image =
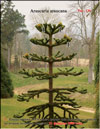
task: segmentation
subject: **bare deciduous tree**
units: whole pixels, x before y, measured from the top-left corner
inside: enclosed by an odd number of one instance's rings
[[[70,13],[67,14],[67,17],[66,17],[69,22],[70,26],[69,25],[70,29],[72,29],[74,34],[75,34],[77,38],[82,40],[83,47],[85,45],[89,46],[88,47],[88,55],[87,55],[89,59],[89,69],[88,78],[88,82],[91,83],[93,79],[93,67],[94,59],[93,61],[94,53],[94,47],[95,43],[94,45],[96,31],[99,23],[97,19],[98,19],[98,14],[96,11],[95,13],[92,17],[91,15],[88,16],[89,12],[90,14],[92,9],[95,5],[97,3],[94,1],[88,1],[90,2],[83,1],[79,1],[75,3],[73,4],[75,5],[71,5]]]

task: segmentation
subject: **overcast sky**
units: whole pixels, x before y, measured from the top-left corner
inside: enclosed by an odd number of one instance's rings
[[[50,7],[50,9],[60,10],[64,10],[71,11],[69,10],[69,6],[72,2],[73,4],[77,1],[13,1],[14,5],[15,5],[15,9],[18,9],[20,13],[24,14],[25,16],[25,22],[27,26],[27,27],[30,31],[31,32],[32,21],[31,20],[30,16],[31,12],[30,14],[31,9],[34,10],[38,10],[42,8],[49,7]],[[64,18],[66,13],[60,13],[61,16],[62,14],[62,19],[63,21],[61,22],[64,22]]]
[[[70,4],[74,4],[73,5],[78,1],[13,1],[14,5],[15,5],[15,9],[18,9],[21,14],[25,15],[25,22],[29,31],[31,34],[35,32],[33,31],[32,27],[32,24],[31,15],[34,15],[34,13],[31,13],[31,10],[40,10],[46,7],[49,7],[51,11],[52,9],[59,10],[67,10],[67,13],[71,11],[70,6],[69,8]],[[65,17],[66,13],[60,13],[62,19],[60,19],[63,24],[67,24]],[[88,27],[88,32],[90,35],[91,31],[91,21],[90,23],[88,19],[87,24],[89,28]],[[91,2],[90,0],[89,2]]]

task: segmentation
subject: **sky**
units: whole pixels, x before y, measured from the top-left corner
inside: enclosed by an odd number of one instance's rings
[[[50,10],[54,9],[57,10],[67,10],[67,12],[70,11],[69,6],[69,5],[73,3],[74,5],[75,1],[13,1],[14,5],[15,5],[15,9],[18,9],[20,13],[25,15],[25,22],[29,31],[30,31],[31,34],[32,32],[32,28],[31,30],[32,26],[31,13],[30,14],[32,8],[33,11],[34,10],[40,10],[41,8],[50,7]],[[61,16],[62,14],[62,21],[64,22],[65,19],[64,18],[66,13],[60,13]]]
[[[15,6],[15,9],[18,9],[21,14],[25,15],[25,24],[27,25],[27,29],[28,29],[31,35],[34,34],[35,30],[32,29],[32,23],[33,23],[31,18],[32,16],[33,15],[37,13],[31,13],[31,10],[40,10],[46,7],[49,7],[51,11],[52,9],[59,10],[67,10],[67,13],[71,11],[70,6],[70,4],[74,4],[73,5],[78,1],[12,1]],[[67,20],[65,18],[66,13],[60,13],[62,20],[61,18],[61,22],[65,25],[67,25]],[[89,28],[88,29],[88,34],[91,34],[91,22],[88,20],[87,24]]]

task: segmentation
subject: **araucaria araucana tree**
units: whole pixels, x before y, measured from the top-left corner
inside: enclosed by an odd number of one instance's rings
[[[43,80],[45,79],[49,80],[49,88],[45,89],[36,90],[30,91],[27,92],[29,93],[23,94],[18,96],[18,101],[27,101],[27,103],[30,99],[34,99],[35,96],[38,96],[38,98],[40,94],[47,93],[49,96],[49,102],[44,104],[39,105],[30,107],[24,111],[21,115],[14,115],[14,117],[19,118],[26,116],[30,117],[29,118],[28,120],[26,119],[22,120],[26,123],[26,127],[35,128],[44,128],[49,126],[49,128],[61,128],[62,126],[63,125],[58,125],[53,122],[65,122],[65,123],[69,122],[73,122],[75,123],[73,124],[64,124],[65,128],[71,128],[74,127],[75,129],[77,124],[76,123],[81,121],[82,123],[86,122],[79,119],[78,118],[78,113],[74,112],[80,107],[75,101],[75,99],[72,99],[68,96],[72,93],[77,92],[84,94],[86,93],[86,90],[78,90],[77,87],[69,88],[53,88],[53,78],[56,78],[61,75],[68,76],[77,76],[82,74],[84,70],[80,70],[80,72],[76,72],[72,70],[74,70],[74,68],[66,68],[63,70],[59,68],[58,67],[58,72],[53,73],[53,63],[62,61],[71,60],[77,54],[75,53],[74,53],[68,56],[64,57],[64,54],[61,54],[60,51],[53,55],[53,48],[57,46],[68,44],[73,39],[66,35],[61,39],[59,39],[53,38],[53,35],[59,32],[64,29],[65,26],[61,23],[60,23],[57,25],[53,24],[53,25],[45,23],[46,24],[40,24],[36,25],[36,27],[38,31],[46,33],[48,36],[48,38],[42,39],[32,38],[30,41],[34,44],[43,46],[48,47],[48,56],[40,56],[34,53],[30,54],[26,54],[24,57],[28,60],[35,61],[40,61],[47,62],[49,67],[49,72],[43,72],[43,71],[36,68],[35,70],[23,69],[20,73],[25,75],[28,77],[37,77],[35,78],[39,80]],[[59,110],[59,109],[62,110],[63,114],[64,115],[60,115]],[[71,106],[71,108],[67,107],[70,106]],[[48,108],[48,112],[46,111]]]

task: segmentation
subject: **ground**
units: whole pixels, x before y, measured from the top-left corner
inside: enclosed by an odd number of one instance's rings
[[[37,86],[42,87],[45,85],[43,84],[38,84],[34,85],[29,85],[17,88],[14,89],[15,96],[16,95],[18,95],[24,93],[28,93],[26,92],[32,89],[36,89],[34,88],[37,87],[39,87]],[[95,112],[94,108],[91,108],[83,107],[78,110],[88,112],[92,113],[96,113]],[[82,95],[77,93],[78,94],[74,94],[74,99],[76,95],[78,97],[81,95],[82,98]],[[45,87],[47,87],[46,85]],[[38,89],[39,88],[37,88],[37,89]],[[84,95],[83,94],[83,96],[84,96]],[[86,96],[85,95],[85,97],[86,97]],[[89,96],[88,95],[88,97],[89,97]],[[94,95],[94,97],[95,97],[95,96]],[[43,102],[43,99],[42,100]],[[45,99],[44,100],[45,102]]]
[[[27,103],[28,102],[18,102],[17,99],[17,95],[23,93],[27,92],[29,90],[33,90],[45,88],[48,88],[48,81],[40,81],[33,78],[26,78],[28,79],[23,78],[23,75],[11,73],[11,76],[13,84],[15,88],[14,87],[14,92],[15,94],[13,98],[7,99],[1,99],[1,110],[2,110],[1,114],[2,118],[1,123],[3,128],[17,128],[26,127],[22,124],[16,123],[17,122],[11,119],[13,119],[13,115],[16,114],[23,112],[25,109],[31,106],[44,103],[44,102],[48,102],[48,98],[47,94],[42,95],[41,94],[39,98],[34,97],[36,98]],[[65,87],[65,88],[69,87],[73,87],[76,86],[80,89],[87,89],[88,93],[84,95],[79,94],[79,93],[74,94],[73,93],[71,97],[75,98],[78,103],[83,107],[81,109],[80,107],[80,112],[79,117],[85,119],[94,119],[95,105],[95,88],[93,82],[92,84],[88,84],[87,78],[88,74],[88,70],[87,68],[83,68],[84,72],[85,70],[84,74],[81,75],[77,77],[74,77],[70,76],[66,77],[62,76],[56,79],[54,79],[54,88],[56,87],[60,88]],[[92,120],[85,124],[84,123],[84,127],[88,128],[92,128],[93,122],[93,120]],[[81,68],[76,68],[76,70],[79,70]],[[58,70],[55,67],[54,71]],[[61,113],[60,110],[59,113]],[[9,123],[10,121],[10,125]]]

